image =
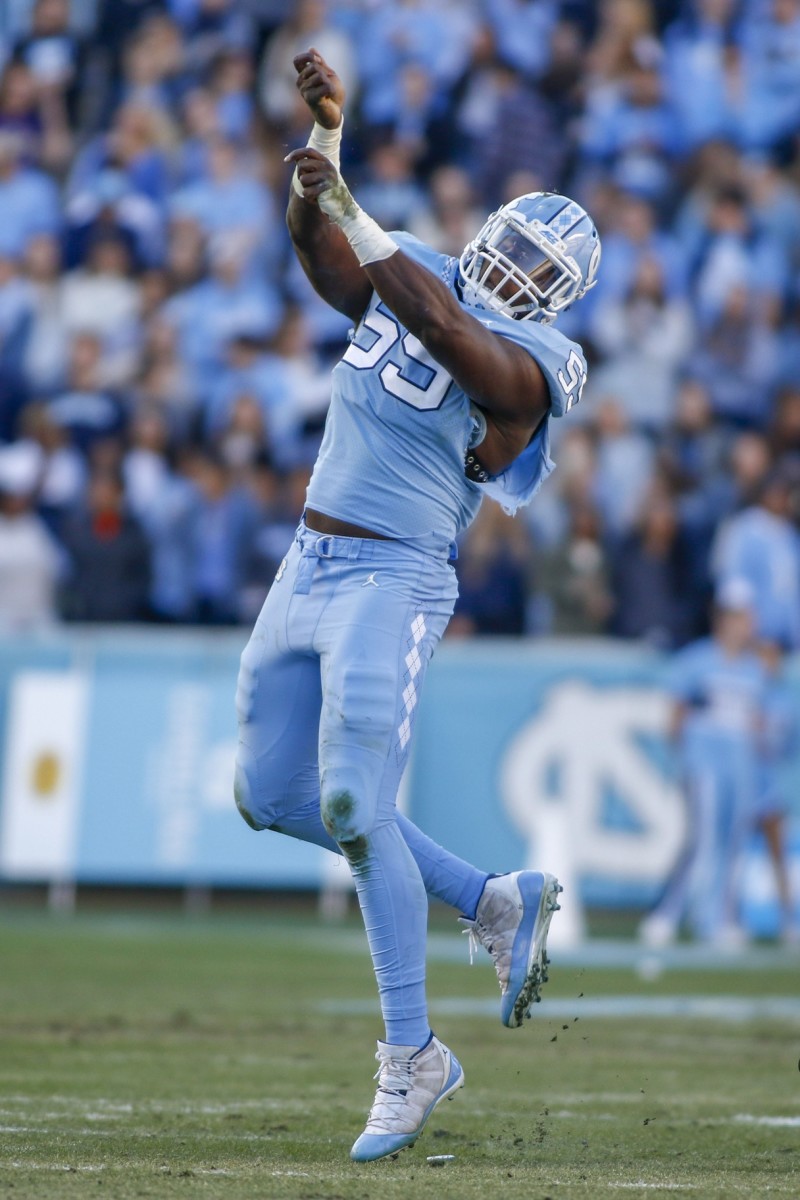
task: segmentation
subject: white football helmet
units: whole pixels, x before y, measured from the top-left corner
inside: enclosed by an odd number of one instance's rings
[[[594,224],[583,208],[568,198],[555,193],[535,192],[519,197],[492,214],[474,239],[463,251],[459,264],[464,299],[477,307],[496,311],[519,320],[531,319],[547,324],[594,286],[601,255],[600,240]]]

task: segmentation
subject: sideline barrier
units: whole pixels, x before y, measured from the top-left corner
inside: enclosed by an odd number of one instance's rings
[[[237,732],[233,702],[238,659],[249,631],[75,628],[40,639],[0,641],[0,879],[57,882],[316,888],[330,879],[332,855],[294,840],[249,830],[233,807],[231,782]],[[654,900],[682,845],[685,829],[684,807],[664,737],[668,701],[660,686],[666,659],[629,643],[556,641],[444,642],[431,665],[418,714],[414,756],[406,779],[409,813],[431,836],[490,871],[545,863],[585,905],[641,909]],[[773,881],[759,841],[754,838],[744,864],[748,923],[755,932],[772,933],[776,922]],[[800,795],[800,754],[785,770],[786,795]],[[794,810],[793,872],[800,893],[800,842]],[[800,705],[800,664],[794,661],[789,675]],[[580,907],[570,915],[580,933]]]

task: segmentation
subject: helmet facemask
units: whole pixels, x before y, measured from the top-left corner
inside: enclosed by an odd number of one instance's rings
[[[593,285],[594,279],[586,283],[577,260],[570,254],[568,245],[544,222],[536,218],[526,220],[524,214],[514,208],[518,201],[491,215],[475,239],[466,247],[459,261],[464,300],[479,307],[499,312],[518,320],[532,319],[547,324]],[[594,228],[584,212],[574,207],[589,227]]]

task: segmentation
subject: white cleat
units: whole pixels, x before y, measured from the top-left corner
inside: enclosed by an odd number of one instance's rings
[[[351,1149],[350,1158],[358,1162],[373,1161],[396,1154],[403,1149],[414,1144],[435,1107],[464,1084],[464,1073],[459,1062],[445,1045],[433,1035],[424,1048],[391,1045],[379,1041],[376,1057],[381,1065],[375,1077],[379,1080],[377,1092],[364,1130]]]
[[[541,872],[521,871],[491,878],[487,881],[473,922],[462,918],[472,939],[485,947],[493,960],[502,991],[501,1008],[501,1022],[509,1028],[519,1027],[530,1012],[532,1004],[541,1000],[540,987],[548,980],[547,967],[546,940],[553,913],[558,910],[557,896],[563,890],[554,876]]]

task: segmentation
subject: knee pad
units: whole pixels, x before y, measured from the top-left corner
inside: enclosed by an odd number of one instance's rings
[[[340,844],[353,842],[368,835],[371,831],[373,823],[373,813],[365,798],[366,794],[365,785],[357,769],[331,768],[324,772],[321,782],[320,815],[326,830],[335,841]]]

